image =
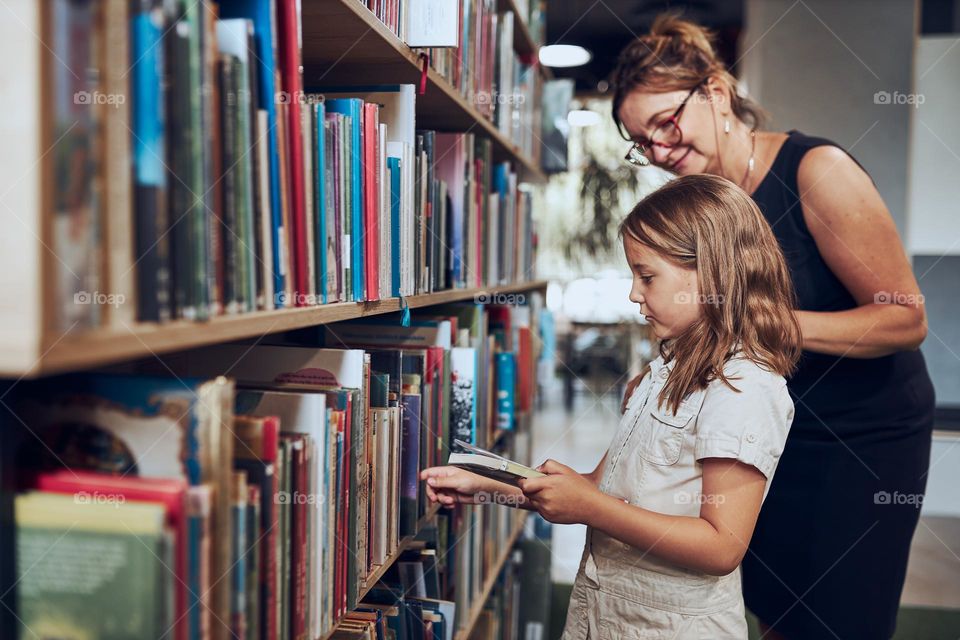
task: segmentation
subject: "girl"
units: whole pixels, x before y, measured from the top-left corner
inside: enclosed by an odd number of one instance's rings
[[[447,505],[469,501],[480,491],[511,494],[520,506],[536,510],[550,522],[587,524],[586,545],[570,603],[563,640],[589,638],[747,639],[739,569],[793,418],[793,405],[784,382],[799,357],[800,331],[792,313],[793,292],[786,265],[771,230],[750,198],[731,182],[719,177],[698,175],[679,178],[644,198],[621,224],[620,235],[633,278],[631,296],[660,340],[660,353],[631,396],[613,442],[595,470],[584,475],[550,459],[538,468],[548,476],[522,481],[522,491],[457,469],[444,467],[423,470],[429,498]]]
[[[803,355],[787,384],[797,408],[787,444],[742,568],[745,603],[761,621],[764,638],[881,640],[893,636],[911,542],[918,521],[929,465],[935,403],[934,390],[919,346],[927,333],[923,297],[891,216],[870,176],[847,152],[829,140],[796,132],[760,131],[762,110],[741,94],[703,27],[677,17],[661,16],[648,33],[625,47],[613,76],[613,117],[630,143],[628,158],[636,164],[650,163],[680,175],[707,173],[730,178],[750,194],[771,226],[786,259],[798,299],[794,314],[801,328]],[[833,120],[843,123],[845,103],[813,95],[808,102],[811,108],[832,110]],[[912,501],[892,505],[883,495],[911,495]]]

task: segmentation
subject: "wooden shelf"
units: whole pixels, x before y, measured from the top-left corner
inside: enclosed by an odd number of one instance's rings
[[[386,562],[369,575],[359,593],[358,601],[362,600],[402,554],[405,551],[410,548],[415,540],[415,536],[407,536],[399,542],[398,546],[394,553],[387,558]],[[440,504],[433,504],[418,521],[417,526],[418,531],[440,511]],[[321,640],[327,640],[332,636],[339,626],[339,622],[319,639]]]
[[[480,595],[474,603],[466,619],[466,624],[460,628],[454,636],[455,640],[467,640],[472,632],[504,565],[513,551],[514,544],[522,533],[528,512],[520,511],[517,517],[517,524],[504,546],[492,570],[485,581]]]
[[[322,2],[304,3],[302,9],[302,49],[305,87],[309,90],[323,86],[408,83],[418,85],[421,80],[422,63],[417,53],[403,42],[361,3],[354,0],[326,0]],[[428,69],[425,93],[416,97],[416,114],[419,128],[478,133],[492,139],[495,161],[507,160],[516,164],[522,181],[543,183],[548,179],[538,163],[528,156],[434,69]],[[525,25],[515,31],[528,52],[535,46]]]
[[[26,370],[13,370],[0,358],[0,377],[33,377],[86,369],[129,360],[248,338],[295,329],[399,311],[401,307],[398,297],[375,302],[335,303],[318,306],[254,312],[216,317],[204,322],[178,321],[162,324],[137,324],[130,326],[111,327],[64,336],[50,336],[33,367]],[[518,293],[545,289],[547,281],[533,281],[501,287],[458,289],[407,297],[408,308],[416,308],[474,299],[486,295]]]

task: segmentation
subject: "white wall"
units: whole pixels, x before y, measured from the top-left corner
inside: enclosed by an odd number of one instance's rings
[[[960,38],[952,36],[922,37],[918,44],[915,65],[915,81],[918,103],[913,112],[913,134],[910,147],[910,174],[908,200],[908,249],[911,254],[940,255],[947,254],[960,255],[960,127],[957,122],[960,95]]]
[[[783,130],[797,129],[809,135],[829,138],[848,149],[869,171],[903,235],[906,222],[907,162],[910,105],[875,103],[877,92],[904,97],[912,92],[913,51],[917,29],[917,6],[913,0],[747,0],[745,17],[747,29],[740,47],[743,56],[741,76],[750,92],[774,117],[769,128]]]

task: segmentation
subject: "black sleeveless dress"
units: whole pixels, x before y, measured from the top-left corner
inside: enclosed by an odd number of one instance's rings
[[[845,640],[889,639],[893,634],[912,536],[917,525],[929,463],[935,394],[921,352],[909,351],[871,359],[843,358],[804,351],[797,373],[787,382],[795,404],[795,419],[743,565],[744,598],[750,610],[790,640],[839,638]],[[792,131],[753,197],[771,225],[784,254],[796,288],[799,309],[826,312],[853,308],[857,304],[824,261],[806,225],[798,195],[797,172],[806,151],[833,142]]]

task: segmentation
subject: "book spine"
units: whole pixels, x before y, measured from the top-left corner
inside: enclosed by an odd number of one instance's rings
[[[167,206],[167,173],[163,159],[166,155],[166,120],[164,87],[167,83],[163,39],[165,26],[164,15],[159,9],[161,0],[149,0],[132,14],[131,41],[131,60],[136,61],[131,67],[133,163],[137,305],[138,321],[166,322],[171,316],[170,241],[167,232],[169,221]]]

